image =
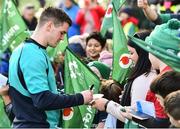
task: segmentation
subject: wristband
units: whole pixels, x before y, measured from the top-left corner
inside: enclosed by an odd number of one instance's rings
[[[104,107],[106,112],[107,106],[110,101],[108,100],[105,104]]]

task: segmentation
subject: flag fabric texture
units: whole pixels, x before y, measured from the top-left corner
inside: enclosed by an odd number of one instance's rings
[[[29,36],[29,34],[26,30],[27,28],[19,12],[14,3],[14,1],[10,0],[3,0],[2,13],[1,11],[0,21],[1,25],[0,23],[0,53],[3,53],[8,47],[12,50],[16,47],[23,41],[25,40],[25,38]]]
[[[129,72],[129,69],[132,63],[132,60],[129,59],[129,54],[127,46],[127,40],[122,27],[119,20],[117,18],[116,10],[113,9],[113,65],[112,78],[118,82],[121,83],[126,79]]]
[[[7,116],[4,109],[4,103],[1,97],[0,100],[0,128],[10,128],[10,121]]]
[[[114,4],[114,8],[116,11],[117,12],[122,6],[125,2],[127,0],[111,0],[111,1],[107,8],[104,18],[102,22],[101,29],[101,33],[104,37],[105,35],[108,30],[109,29],[113,27],[113,21],[112,17],[113,5],[111,4]]]
[[[100,84],[100,81],[98,77],[91,71],[89,67],[88,68],[86,64],[84,64],[68,47],[65,52],[65,93],[70,94],[72,94],[80,92],[84,90],[88,90],[92,84],[93,85],[94,85],[93,93],[95,94],[98,93]],[[63,128],[91,128],[95,113],[95,109],[92,109],[92,107],[87,105],[83,105],[81,106],[68,108],[64,109],[63,114]]]

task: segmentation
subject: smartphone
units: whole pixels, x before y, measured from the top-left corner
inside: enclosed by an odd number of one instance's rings
[[[0,88],[6,85],[8,80],[9,79],[5,76],[1,74],[0,75]]]
[[[144,113],[137,111],[132,111],[130,112],[131,116],[135,117],[137,119],[141,120],[145,120],[151,118],[153,116],[150,116]]]

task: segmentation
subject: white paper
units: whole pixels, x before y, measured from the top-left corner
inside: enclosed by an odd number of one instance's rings
[[[7,82],[8,78],[1,74],[0,75],[0,88],[5,85],[7,84]]]

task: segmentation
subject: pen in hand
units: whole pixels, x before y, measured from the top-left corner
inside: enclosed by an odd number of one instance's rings
[[[93,90],[94,86],[94,84],[93,84],[90,86],[90,90]]]

